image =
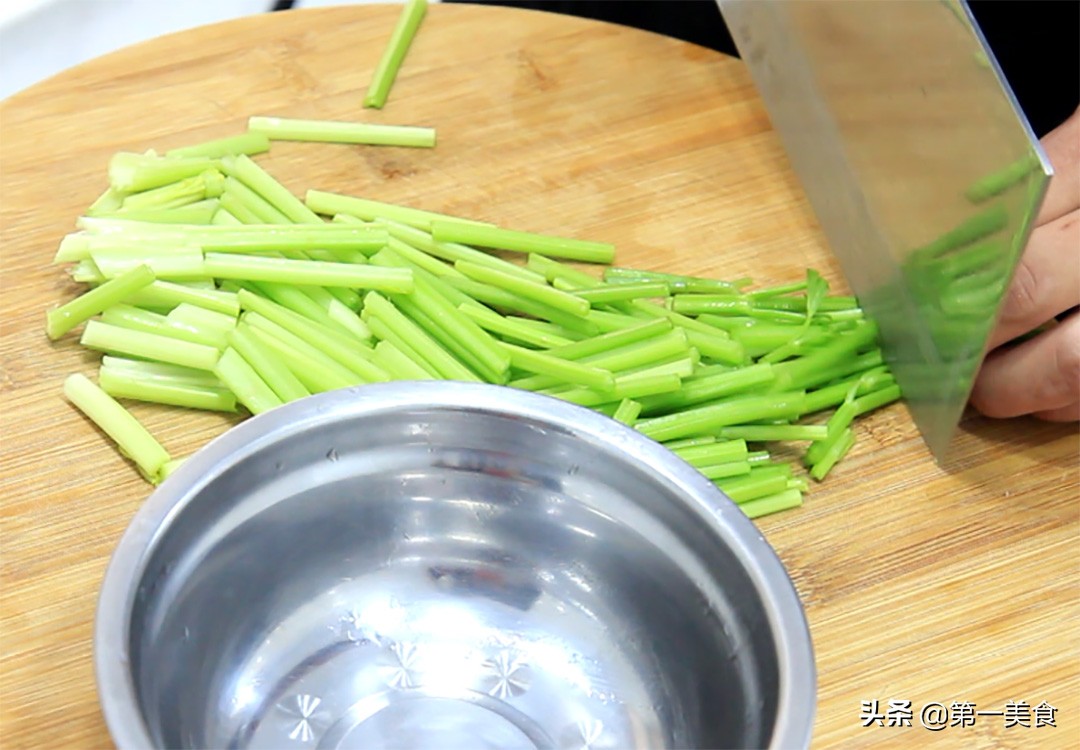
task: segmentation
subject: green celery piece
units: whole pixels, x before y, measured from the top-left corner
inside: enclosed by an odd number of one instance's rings
[[[115,442],[123,455],[131,459],[145,478],[155,482],[160,469],[171,458],[165,450],[133,415],[110,396],[83,375],[74,373],[64,380],[64,392],[69,401],[82,412]]]
[[[697,367],[699,360],[696,355],[696,350],[690,349],[690,354],[684,357],[675,358],[645,366],[616,371],[617,388],[620,381],[625,382],[637,379],[670,374],[674,374],[681,379],[691,377]]]
[[[619,403],[612,417],[615,420],[632,427],[636,421],[640,413],[640,404],[636,401],[624,398]]]
[[[450,331],[430,317],[417,306],[411,296],[392,296],[392,302],[402,314],[426,333],[449,353],[452,358],[480,380],[491,383],[505,384],[509,377],[509,367],[501,371],[491,370]]]
[[[680,447],[671,449],[683,460],[695,467],[707,466],[735,462],[746,461],[748,454],[746,441],[741,439],[724,439],[724,440],[701,444],[690,445],[684,444]]]
[[[199,385],[170,380],[149,378],[143,379],[122,369],[103,367],[99,372],[98,378],[100,387],[112,397],[144,401],[194,409],[230,412],[236,411],[236,401],[232,392],[220,387]]]
[[[134,306],[172,308],[185,302],[203,307],[207,309],[231,315],[239,315],[239,304],[235,293],[217,290],[201,289],[173,282],[155,281],[128,297],[128,303]]]
[[[655,370],[651,371],[624,375],[618,375],[615,379],[614,395],[618,398],[631,398],[638,400],[659,394],[677,391],[681,384],[681,378],[675,372],[659,372]]]
[[[211,220],[211,225],[220,226],[234,226],[241,225],[243,222],[221,204],[221,200],[219,198],[219,205]]]
[[[529,253],[526,267],[543,276],[550,284],[560,280],[578,290],[597,289],[603,286],[603,282],[586,273],[537,253]]]
[[[755,467],[759,465],[769,463],[771,459],[769,452],[765,450],[760,451],[752,451],[748,453],[747,460]]]
[[[445,378],[416,350],[398,332],[376,317],[368,317],[367,323],[375,337],[379,339],[379,343],[389,343],[404,356],[413,363],[415,367],[424,371],[429,379],[440,380]]]
[[[767,515],[799,507],[803,504],[802,493],[796,489],[789,489],[769,496],[763,497],[738,504],[739,508],[745,513],[748,518],[754,519]]]
[[[720,437],[729,439],[738,438],[759,442],[772,441],[824,441],[828,436],[827,426],[821,425],[742,425],[722,428],[720,432]]]
[[[408,0],[403,7],[389,41],[381,56],[364,99],[364,107],[381,109],[386,103],[392,86],[408,50],[427,11],[427,0]]]
[[[425,368],[399,349],[390,340],[382,340],[375,346],[375,362],[387,372],[392,375],[394,380],[427,380],[438,379],[435,375],[430,374]]]
[[[110,186],[87,209],[86,213],[91,216],[112,214],[119,210],[127,193],[116,190]]]
[[[667,415],[639,421],[635,427],[646,436],[659,441],[663,441],[708,434],[714,434],[722,427],[774,419],[799,417],[804,410],[805,392],[797,391],[760,396],[741,396]]]
[[[316,393],[364,384],[363,378],[291,332],[258,313],[245,312],[241,324],[248,324],[256,337],[275,352],[291,371],[311,393]]]
[[[805,323],[805,314],[808,309],[808,303],[816,301],[816,305],[812,308],[816,314],[833,313],[841,313],[855,311],[861,313],[856,297],[838,295],[830,296],[824,296],[827,292],[827,287],[817,286],[822,296],[818,299],[798,297],[778,297],[756,300],[753,304],[753,309],[759,311],[770,311],[799,313]],[[823,279],[820,284],[825,284]],[[814,291],[813,286],[810,291]]]
[[[110,185],[114,191],[122,193],[132,193],[141,192],[179,182],[187,178],[195,177],[208,170],[216,170],[221,163],[214,159],[202,157],[187,157],[169,158],[126,152],[117,152],[110,161],[108,169]]]
[[[807,280],[778,285],[757,290],[750,291],[745,293],[751,299],[756,300],[790,294],[802,291],[807,288],[808,276]]]
[[[732,477],[748,475],[751,470],[751,466],[746,460],[698,467],[698,471],[709,480],[714,481]]]
[[[235,349],[228,347],[222,354],[214,369],[215,373],[236,396],[237,400],[253,414],[259,414],[280,406],[282,402],[253,368],[241,356]]]
[[[220,336],[215,332],[208,333],[192,327],[171,324],[167,316],[125,304],[119,303],[105,310],[100,317],[100,322],[113,326],[134,331],[138,331],[211,347],[219,348]]]
[[[838,461],[842,459],[854,444],[855,438],[852,428],[846,428],[831,442],[819,460],[810,468],[810,476],[819,481],[824,479]]]
[[[124,375],[142,381],[149,380],[210,388],[223,389],[224,385],[211,372],[164,363],[105,355],[101,362],[101,369]]]
[[[319,289],[325,291],[322,287],[301,287],[285,283],[263,282],[251,282],[250,287],[260,295],[310,320],[323,326],[351,334],[332,320],[327,308],[322,305],[312,296],[306,292],[310,289]],[[369,336],[358,337],[365,341]]]
[[[365,123],[316,120],[307,120],[262,116],[249,117],[250,131],[264,134],[272,140],[287,140],[294,141],[422,148],[433,148],[437,141],[435,128]]]
[[[503,316],[476,302],[467,302],[459,305],[458,310],[482,328],[502,337],[543,349],[548,349],[571,343],[569,339],[543,331],[539,331],[527,325],[520,325],[521,319],[513,316]]]
[[[702,436],[693,438],[680,439],[664,442],[662,445],[672,451],[677,452],[681,449],[714,444],[719,440],[714,436]]]
[[[309,189],[305,194],[305,204],[317,214],[330,215],[342,215],[368,221],[387,220],[428,232],[433,220],[443,220],[483,225],[490,225],[485,222],[424,210],[329,192]]]
[[[826,386],[812,390],[807,392],[807,413],[815,413],[843,403],[853,385],[857,385],[857,395],[862,395],[894,384],[895,379],[885,366],[880,366],[880,359],[875,366],[866,369],[854,377]]]
[[[216,139],[185,147],[173,149],[165,153],[167,158],[183,158],[200,157],[212,159],[218,159],[225,156],[233,156],[241,154],[254,155],[266,152],[270,147],[270,141],[266,136],[260,133],[247,132],[239,135]]]
[[[475,299],[490,306],[506,310],[512,310],[543,319],[574,332],[587,336],[597,335],[599,331],[597,324],[589,317],[583,318],[532,300],[522,298],[498,287],[469,279],[446,278],[446,283]],[[590,317],[598,311],[590,311]]]
[[[605,269],[603,275],[604,281],[610,284],[633,283],[644,281],[657,281],[665,283],[672,292],[711,293],[734,293],[738,291],[740,286],[746,285],[750,280],[742,280],[738,282],[731,282],[700,277],[671,274],[667,273],[617,267],[610,267]]]
[[[224,187],[224,176],[216,170],[208,170],[196,176],[184,178],[180,181],[143,191],[129,194],[125,197],[120,212],[133,210],[180,208],[207,199],[221,197]]]
[[[376,292],[369,292],[364,299],[362,318],[370,325],[371,316],[377,318],[411,349],[415,351],[444,379],[476,382],[480,379],[452,355],[418,325],[406,317],[389,301]],[[401,348],[398,341],[393,342]]]
[[[678,392],[649,398],[643,401],[643,413],[647,415],[656,415],[665,413],[750,391],[771,384],[775,378],[773,367],[765,362],[743,368],[704,376],[686,381]]]
[[[204,264],[206,274],[216,279],[233,279],[247,281],[264,281],[333,287],[341,286],[404,294],[413,292],[413,275],[411,269],[387,268],[353,264],[219,253],[205,253]]]
[[[300,380],[283,362],[275,357],[273,351],[258,338],[247,323],[234,328],[228,335],[228,345],[238,353],[270,388],[283,404],[306,397],[311,394]]]
[[[50,339],[56,340],[73,328],[110,307],[127,299],[136,292],[150,285],[156,279],[150,268],[141,264],[68,302],[46,313],[46,332]]]
[[[279,182],[246,155],[241,154],[234,157],[226,157],[221,160],[225,173],[245,184],[257,193],[292,221],[298,224],[323,224],[322,220]]]
[[[787,489],[790,480],[783,476],[775,474],[765,475],[756,474],[752,467],[750,472],[744,475],[721,479],[716,482],[719,489],[732,500],[737,503],[742,503],[782,492]]]
[[[512,366],[517,369],[553,377],[563,383],[583,386],[602,391],[612,391],[615,387],[615,378],[611,371],[605,369],[555,357],[545,353],[534,351],[505,343],[501,344],[510,355]]]
[[[223,196],[230,196],[244,206],[245,211],[244,216],[254,218],[257,222],[263,224],[277,224],[282,225],[291,224],[292,220],[266,199],[246,184],[235,177],[229,176],[225,181]]]
[[[128,248],[122,248],[90,250],[92,261],[105,278],[115,278],[141,265],[148,266],[158,280],[178,280],[205,277],[202,252],[197,247],[175,248],[160,252],[154,253],[145,249],[134,253]]]
[[[194,369],[213,370],[220,352],[214,347],[141,331],[127,329],[95,320],[87,322],[80,341],[83,346],[93,349],[180,365]]]
[[[829,373],[829,368],[850,359],[858,350],[874,344],[878,331],[876,324],[867,321],[850,331],[838,335],[831,341],[803,356],[773,365],[776,379],[772,387],[776,390],[803,390],[828,382],[825,378]]]
[[[666,282],[637,282],[584,289],[574,292],[575,296],[588,300],[592,304],[600,304],[612,302],[646,298],[666,297],[669,292]]]
[[[449,262],[464,260],[491,267],[533,281],[544,281],[544,276],[533,271],[471,247],[456,243],[436,241],[429,232],[385,217],[383,220],[391,236],[400,239],[418,250]]]
[[[901,398],[902,394],[899,385],[893,384],[877,390],[873,391],[855,399],[855,405],[856,415],[860,416],[888,404],[896,401]]]
[[[548,353],[565,359],[576,360],[617,349],[641,341],[665,334],[673,330],[671,322],[665,319],[658,319],[645,322],[634,321],[630,327],[623,328],[576,342],[570,343],[551,349]]]
[[[965,197],[971,202],[977,204],[985,201],[1004,192],[1024,179],[1033,171],[1040,166],[1040,159],[1034,151],[1029,151],[1024,157],[1001,169],[982,178],[971,185],[965,192]]]
[[[244,225],[260,225],[265,223],[261,217],[247,206],[243,199],[234,192],[226,191],[220,196],[219,201],[222,209],[226,211]]]
[[[526,253],[535,253],[567,259],[598,263],[610,263],[614,257],[614,244],[550,236],[493,227],[435,220],[432,224],[432,236],[436,241],[458,243]]]
[[[405,242],[395,237],[390,237],[386,247],[396,254],[402,261],[410,264],[415,268],[423,271],[437,278],[449,276],[464,278],[462,274],[450,264],[414,248]],[[464,295],[454,296],[454,290],[450,287],[442,285],[440,292],[449,297],[453,297],[452,301],[459,305],[469,298]]]
[[[578,317],[583,317],[591,310],[589,301],[540,283],[533,282],[499,270],[468,261],[457,261],[454,268],[474,281],[491,285],[526,299]]]
[[[219,199],[212,198],[189,204],[184,207],[159,209],[155,208],[120,211],[106,215],[132,220],[165,224],[209,225],[219,209]]]

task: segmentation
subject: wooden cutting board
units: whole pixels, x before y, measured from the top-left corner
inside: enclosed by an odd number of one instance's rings
[[[440,143],[434,151],[277,143],[262,163],[298,195],[308,188],[340,191],[493,221],[505,226],[616,242],[619,264],[777,283],[799,279],[812,266],[843,290],[841,277],[742,64],[696,46],[625,28],[536,12],[463,6],[434,6],[383,112],[360,109],[361,96],[397,14],[396,8],[363,6],[262,15],[166,37],[81,65],[0,104],[0,151],[2,411],[0,494],[3,662],[0,671],[0,744],[6,748],[98,748],[110,745],[97,703],[91,663],[92,620],[97,590],[110,552],[150,489],[61,395],[61,381],[70,372],[94,373],[96,357],[78,348],[74,335],[54,344],[43,335],[44,310],[79,291],[50,259],[76,217],[104,189],[106,161],[117,150],[165,149],[241,132],[250,114],[437,125]],[[893,406],[863,421],[853,453],[800,509],[759,523],[783,558],[805,603],[816,647],[820,684],[816,747],[1064,747],[1080,741],[1080,531],[1077,427],[971,418],[963,423],[949,467],[935,465],[902,406]],[[979,710],[1001,711],[1013,700],[1054,705],[1058,728],[1005,728],[1002,716],[979,716],[975,726],[932,732],[919,726],[919,708],[927,702],[974,702]],[[133,409],[174,455],[188,455],[237,420],[140,405]],[[912,728],[862,728],[860,701],[912,700],[916,714]]]

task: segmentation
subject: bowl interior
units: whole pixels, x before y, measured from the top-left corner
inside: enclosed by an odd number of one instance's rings
[[[776,646],[761,597],[738,557],[703,520],[701,504],[685,501],[669,476],[633,459],[601,437],[508,414],[430,406],[313,423],[306,429],[271,439],[209,477],[178,505],[143,566],[129,619],[130,670],[142,717],[157,746],[255,748],[318,747],[557,748],[762,747],[767,745],[777,715],[780,678]]]

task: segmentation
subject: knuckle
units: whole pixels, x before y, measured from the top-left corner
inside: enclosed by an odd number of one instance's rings
[[[1026,321],[1030,319],[1036,324],[1042,321],[1035,320],[1038,316],[1042,285],[1029,260],[1022,258],[1017,266],[1006,297],[1002,315],[1003,319],[1011,321]]]

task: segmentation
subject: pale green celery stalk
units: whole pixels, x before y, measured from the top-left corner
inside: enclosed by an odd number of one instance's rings
[[[678,452],[681,449],[713,444],[719,442],[715,436],[702,436],[693,438],[680,439],[669,441],[663,443],[664,447],[674,452]]]
[[[536,330],[527,325],[520,325],[520,318],[510,317],[501,315],[478,303],[472,302],[467,302],[459,305],[458,310],[484,329],[508,339],[539,348],[548,349],[571,343],[569,339],[543,331]]]
[[[639,325],[642,319],[619,313],[613,313],[598,309],[592,309],[584,319],[595,327],[594,335],[601,333],[610,333]]]
[[[619,307],[629,313],[636,314],[643,317],[663,317],[671,321],[675,325],[693,331],[712,336],[724,337],[725,333],[713,327],[681,314],[648,300],[635,300],[625,303],[620,303]]]
[[[612,416],[613,419],[629,426],[633,426],[637,419],[640,413],[641,407],[639,403],[631,399],[622,399],[619,403],[617,408]]]
[[[438,278],[449,276],[463,278],[464,276],[451,265],[435,257],[418,250],[405,242],[395,237],[390,237],[387,247],[400,256],[403,260],[424,271]],[[466,299],[464,294],[455,303],[459,304]]]
[[[748,315],[752,308],[751,300],[740,294],[674,294],[671,299],[671,309],[675,312],[682,314],[691,315],[706,313],[733,315]]]
[[[141,264],[68,302],[46,313],[46,331],[49,338],[55,340],[78,325],[108,308],[129,298],[136,292],[150,285],[156,279],[150,268]]]
[[[158,209],[178,208],[210,198],[217,198],[222,195],[224,187],[224,176],[215,170],[209,170],[193,177],[189,177],[174,183],[129,195],[124,199],[121,211],[157,208]]]
[[[796,312],[807,312],[807,297],[771,297],[752,301],[753,307],[763,310],[776,310]],[[833,296],[820,298],[817,307],[818,312],[834,312],[850,310],[858,308],[858,303],[855,297],[849,296]]]
[[[720,438],[740,438],[757,442],[772,441],[824,441],[828,436],[828,428],[824,425],[740,425],[742,426],[725,427],[720,430]]]
[[[965,197],[971,202],[977,204],[1002,193],[1025,178],[1040,165],[1039,158],[1035,152],[1029,151],[1024,157],[1001,169],[982,178],[971,185],[965,192]]]
[[[490,370],[466,347],[448,331],[422,311],[413,301],[411,296],[396,296],[392,298],[399,311],[437,342],[456,360],[480,380],[491,383],[505,384],[509,377],[509,368],[501,373]]]
[[[219,199],[222,210],[226,211],[235,218],[243,225],[257,225],[265,223],[255,212],[251,211],[241,198],[235,192],[231,193],[226,191],[221,195]]]
[[[849,392],[846,400],[835,411],[826,424],[827,434],[826,439],[816,443],[809,448],[804,457],[805,465],[812,466],[819,462],[835,441],[840,439],[843,433],[852,423],[856,415],[856,407],[853,399],[858,386],[853,386]]]
[[[391,375],[395,381],[400,380],[430,380],[438,379],[412,358],[404,353],[388,340],[382,340],[375,346],[375,362]]]
[[[518,325],[530,328],[536,331],[547,333],[564,338],[571,342],[582,340],[588,337],[577,331],[572,331],[547,321],[518,316],[508,316],[514,319],[515,323]],[[481,303],[470,300],[474,304],[480,305]]]
[[[762,450],[760,451],[752,451],[748,453],[747,459],[753,466],[757,466],[761,464],[768,464],[771,460],[770,453],[766,450]]]
[[[236,411],[236,400],[231,392],[223,388],[157,379],[143,379],[126,372],[112,368],[104,367],[99,371],[98,379],[101,388],[110,395],[116,398],[124,398],[195,409],[231,412]]]
[[[748,452],[746,442],[741,439],[732,439],[692,445],[683,444],[674,448],[668,447],[691,466],[698,467],[735,462],[747,461]]]
[[[633,325],[576,342],[570,342],[551,349],[548,354],[570,360],[576,360],[617,349],[635,343],[663,335],[674,330],[672,325],[667,319],[658,319],[645,322],[634,321]]]
[[[228,343],[252,368],[270,388],[283,404],[309,396],[309,391],[287,366],[284,362],[274,356],[272,349],[264,344],[252,331],[251,327],[246,323],[231,330],[227,336]]]
[[[530,253],[527,260],[527,267],[544,277],[548,282],[553,283],[560,281],[570,285],[579,290],[592,289],[598,289],[604,285],[600,280],[584,272],[557,261],[536,253]]]
[[[319,287],[303,287],[295,286],[285,283],[263,282],[249,282],[250,288],[262,296],[310,320],[330,328],[339,328],[331,320],[326,308],[321,305],[317,299],[307,293],[307,289],[323,289]]]
[[[677,374],[669,372],[647,373],[628,374],[615,377],[615,384],[614,395],[619,398],[632,398],[637,400],[663,393],[673,392],[681,388],[681,379]]]
[[[801,492],[805,492],[809,491],[810,485],[809,480],[805,477],[797,477],[795,478],[788,479],[787,485],[787,489],[795,489]]]
[[[745,475],[721,479],[716,482],[717,486],[733,501],[740,504],[753,500],[782,492],[789,489],[789,484],[792,480],[778,474],[764,475],[756,474],[752,465],[751,471]]]
[[[738,342],[696,330],[683,328],[686,332],[689,344],[699,351],[701,356],[717,362],[729,365],[741,365],[746,363],[748,358],[745,348]]]
[[[369,317],[366,321],[375,337],[381,342],[391,343],[400,353],[414,363],[415,367],[420,368],[428,375],[428,379],[442,380],[443,376],[401,336],[393,329],[377,317]]]
[[[234,279],[252,281],[263,281],[333,287],[340,286],[406,294],[413,292],[413,276],[410,269],[378,267],[352,264],[218,253],[205,253],[204,264],[207,275],[217,279]]]
[[[510,355],[512,366],[517,369],[540,374],[549,375],[564,383],[579,385],[603,391],[612,391],[615,387],[615,376],[608,370],[586,365],[504,343],[502,345]]]
[[[744,316],[723,316],[705,313],[699,315],[694,318],[698,322],[733,336],[736,330],[753,326],[771,326],[776,325],[785,327],[789,336],[797,335],[801,325],[802,320],[792,323],[766,323]]]
[[[52,262],[56,264],[89,259],[90,237],[86,232],[77,232],[65,235],[61,241]]]
[[[504,272],[468,261],[456,261],[455,268],[460,272],[473,280],[500,288],[510,293],[564,312],[568,314],[583,317],[590,311],[589,301],[558,290],[544,284],[532,282]]]
[[[773,365],[776,380],[773,385],[774,390],[799,390],[811,388],[826,382],[830,368],[850,358],[859,350],[873,344],[877,337],[878,328],[873,322],[865,322],[851,331],[837,335],[834,339],[803,356]]]
[[[200,343],[206,343],[214,346],[219,349],[224,349],[227,344],[227,335],[236,327],[236,318],[189,304],[184,303],[171,310],[166,316],[166,324],[171,327],[188,331],[194,335],[200,337]]]
[[[117,444],[122,454],[134,462],[143,476],[154,482],[161,468],[171,457],[134,416],[110,396],[84,376],[80,374],[72,374],[64,380],[64,393],[71,403],[82,412]]]
[[[164,481],[179,468],[186,461],[186,457],[180,457],[176,458],[172,458],[164,464],[158,472],[157,479],[159,483]]]
[[[317,120],[305,120],[258,116],[249,118],[249,127],[252,131],[264,133],[272,140],[282,140],[422,148],[433,148],[437,141],[435,128],[353,122],[341,122]]]
[[[698,468],[699,472],[708,479],[714,481],[732,477],[749,475],[751,468],[750,464],[745,461],[739,461],[705,466]]]
[[[265,199],[278,210],[292,221],[299,224],[323,224],[322,220],[279,182],[246,155],[239,155],[235,157],[227,157],[221,160],[226,173],[245,184]]]
[[[614,244],[550,236],[500,228],[436,220],[432,222],[432,235],[436,241],[452,242],[518,252],[533,253],[573,260],[598,263],[611,263],[614,258]]]
[[[165,281],[155,281],[131,295],[127,300],[129,304],[142,307],[172,308],[185,302],[230,315],[239,315],[239,304],[235,293],[216,290],[207,290]]]
[[[696,350],[690,349],[691,355],[644,367],[638,367],[616,372],[617,382],[662,375],[674,374],[681,379],[691,377],[697,365]]]
[[[381,56],[377,65],[363,103],[365,108],[381,108],[386,104],[391,88],[409,48],[427,11],[427,0],[407,0],[402,9],[388,43]]]
[[[217,337],[184,327],[170,325],[166,316],[122,303],[110,307],[101,314],[100,321],[109,325],[203,345],[217,348]]]
[[[230,347],[225,349],[215,367],[214,372],[236,396],[238,401],[242,404],[253,414],[260,414],[282,405],[282,401],[243,357],[234,349]]]
[[[91,250],[91,259],[104,277],[108,279],[115,278],[139,266],[148,266],[157,279],[173,280],[204,277],[207,275],[203,267],[203,255],[197,246],[154,252],[148,249],[133,254],[126,248]]]
[[[117,152],[109,162],[108,173],[111,187],[116,191],[128,193],[141,192],[178,182],[184,179],[197,176],[208,170],[217,169],[221,164],[214,159],[201,157],[168,158],[127,152]]]
[[[803,504],[802,493],[796,489],[790,489],[768,496],[737,504],[739,508],[745,513],[748,518],[753,519],[767,515],[799,507]]]
[[[588,336],[594,336],[600,332],[596,323],[537,302],[521,298],[498,287],[464,278],[460,279],[447,277],[446,283],[475,299],[488,305],[505,310],[512,310],[546,320],[569,330]],[[598,311],[590,311],[591,315]]]
[[[425,210],[334,193],[310,189],[305,193],[305,204],[317,214],[330,215],[344,215],[367,221],[382,220],[389,220],[428,232],[434,219],[490,226],[488,223]]]
[[[291,224],[292,220],[254,190],[236,177],[230,176],[225,179],[224,196],[231,196],[245,207],[247,214],[256,219],[257,223],[270,224]]]
[[[385,223],[391,235],[419,250],[446,261],[453,262],[460,260],[470,261],[516,275],[524,279],[536,282],[543,281],[544,277],[540,274],[479,250],[461,244],[436,241],[429,232],[392,220],[386,219]]]
[[[155,223],[168,224],[209,225],[219,208],[219,201],[215,198],[210,198],[178,208],[167,208],[161,209],[155,208],[120,211],[109,215],[125,219]]]
[[[855,404],[856,416],[860,416],[888,404],[896,401],[901,398],[902,394],[899,385],[893,384],[867,394],[855,399]]]
[[[327,316],[333,324],[345,332],[362,341],[369,341],[372,337],[371,332],[361,320],[358,314],[336,298],[331,298],[326,309]]]
[[[623,399],[638,399],[644,396],[677,390],[681,380],[674,374],[643,377],[631,376],[616,378],[615,389],[602,391],[586,387],[576,387],[552,389],[546,389],[540,392],[583,406],[595,407]]]
[[[791,357],[804,354],[815,347],[833,338],[835,334],[824,328],[813,328],[798,330],[793,326],[772,326],[752,326],[732,331],[733,338],[743,344],[747,352],[752,356],[760,356],[763,362],[777,363]]]
[[[455,307],[465,302],[474,302],[468,296],[446,283],[439,274],[430,272],[427,268],[431,264],[445,265],[442,261],[427,255],[410,247],[396,238],[392,238],[387,246],[374,255],[380,259],[379,263],[383,265],[410,268],[414,271],[414,279],[422,280]],[[454,276],[461,278],[465,278],[450,266],[445,267],[452,269]],[[423,258],[419,263],[414,262],[414,258]]]
[[[364,299],[362,318],[369,323],[372,316],[380,320],[393,331],[396,337],[419,355],[444,379],[476,382],[480,380],[477,376],[449,353],[434,339],[419,326],[396,309],[394,305],[376,292],[370,292]],[[397,340],[392,342],[402,348]]]
[[[647,271],[617,267],[611,267],[604,270],[603,276],[605,281],[610,284],[633,283],[644,281],[658,281],[666,283],[671,291],[695,293],[714,293],[737,292],[740,287],[750,283],[749,278],[731,282],[692,276],[678,275],[652,271]]]
[[[783,284],[745,292],[746,296],[754,300],[780,296],[804,291],[807,287],[807,280],[805,279],[800,281]]]
[[[243,222],[223,206],[221,204],[221,200],[219,199],[219,205],[211,220],[211,225],[220,226],[237,226],[242,224]]]
[[[225,156],[235,156],[241,154],[254,155],[266,152],[270,149],[270,140],[263,133],[247,132],[239,135],[216,139],[185,147],[169,150],[165,156],[170,158],[187,157],[202,157],[212,159],[218,159]]]
[[[276,354],[311,393],[324,392],[364,384],[361,377],[292,333],[256,313],[245,313],[240,324],[249,326],[253,335]]]
[[[124,192],[116,190],[110,186],[87,208],[86,215],[93,216],[111,214],[121,209],[123,199],[128,195]]]
[[[851,428],[846,428],[830,444],[821,457],[810,469],[810,476],[819,481],[823,480],[839,460],[843,458],[854,444],[855,440],[854,433]]]
[[[667,297],[669,291],[665,282],[640,282],[614,285],[588,289],[584,289],[574,292],[575,295],[587,300],[592,304],[597,304],[645,298]]]
[[[852,378],[830,385],[807,392],[807,413],[814,413],[843,403],[848,395],[852,387],[856,385],[856,395],[863,395],[879,389],[894,385],[895,379],[885,366],[880,366],[880,360],[877,366],[871,368]]]
[[[374,234],[385,240],[387,230],[385,226],[377,224],[351,225],[323,223],[315,224],[292,224],[253,226],[244,225],[228,227],[207,225],[189,226],[163,225],[113,217],[80,217],[76,224],[91,241],[118,242],[151,241],[175,244],[226,244],[230,242],[248,243],[252,240],[276,240],[292,239],[298,243],[297,250],[317,245],[324,240],[339,240],[343,238],[358,238],[364,247],[363,239]]]
[[[72,280],[79,283],[84,283],[95,287],[107,281],[107,280],[91,259],[85,259],[78,262],[70,272]]]
[[[218,350],[214,347],[156,334],[124,328],[92,320],[87,323],[80,341],[82,345],[88,348],[176,364],[197,369],[212,370],[219,356]]]
[[[366,344],[336,330],[319,324],[269,300],[242,289],[238,294],[242,308],[257,313],[300,339],[361,378],[366,383],[389,381],[389,377],[382,369],[372,363],[373,349]]]
[[[772,366],[768,364],[755,364],[747,367],[692,379],[684,382],[680,391],[643,400],[643,413],[647,415],[656,415],[700,404],[757,389],[772,383],[775,377]]]
[[[166,363],[103,355],[100,370],[123,375],[129,378],[141,381],[150,381],[222,390],[225,385],[210,372]]]
[[[780,418],[797,418],[804,412],[805,392],[799,391],[772,394],[765,396],[742,396],[660,417],[639,421],[635,428],[652,439],[662,441],[715,433],[723,427]]]

